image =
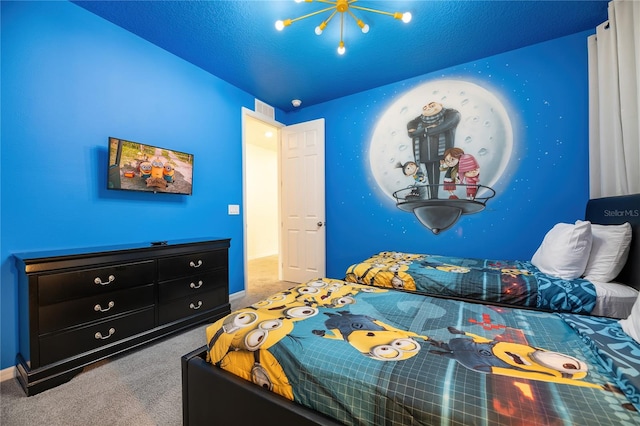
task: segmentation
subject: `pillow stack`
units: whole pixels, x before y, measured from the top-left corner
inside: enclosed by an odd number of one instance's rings
[[[630,223],[626,223],[619,225],[603,225],[591,224],[591,229],[593,238],[591,252],[584,273],[585,279],[603,282],[609,282],[615,279],[624,267],[628,257],[632,235],[632,229]]]
[[[623,268],[628,258],[632,236],[632,229],[629,223],[618,225],[600,225],[578,220],[575,224],[561,223],[556,224],[545,236],[542,243],[531,259],[531,263],[538,268],[541,272],[568,280],[583,277],[588,280],[598,282],[611,282],[616,278]],[[624,332],[640,344],[640,294],[627,318],[619,320],[619,324]]]
[[[588,280],[602,282],[610,282],[615,279],[625,265],[629,252],[631,240],[631,226],[628,222],[620,225],[600,225],[578,220],[575,224],[561,223],[556,224],[545,236],[542,243],[532,257],[531,262],[543,273],[569,280],[583,277]]]
[[[581,277],[586,268],[592,245],[591,223],[587,221],[578,221],[574,224],[562,223],[556,224],[545,236],[541,244],[531,259],[532,264],[538,268],[543,273],[569,280]]]

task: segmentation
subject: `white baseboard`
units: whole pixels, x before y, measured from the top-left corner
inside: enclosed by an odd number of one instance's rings
[[[4,381],[12,379],[16,377],[16,368],[14,367],[9,367],[2,370],[0,370],[0,382],[4,382]]]
[[[240,298],[244,297],[246,295],[246,291],[244,290],[237,292],[230,295],[229,298],[230,301]]]

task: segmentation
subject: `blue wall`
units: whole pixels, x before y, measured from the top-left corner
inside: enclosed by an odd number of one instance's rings
[[[65,2],[2,2],[2,160],[1,309],[2,368],[14,365],[17,348],[17,272],[10,253],[63,248],[84,247],[208,236],[231,238],[230,263],[230,289],[231,293],[243,290],[243,235],[242,216],[228,216],[227,204],[242,204],[241,107],[253,108],[254,97],[71,3]],[[106,190],[108,135],[194,153],[193,195],[130,193]]]
[[[571,222],[583,218],[588,194],[588,108],[587,37],[591,32],[584,32],[407,80],[315,106],[304,108],[292,114],[297,122],[326,116],[327,276],[342,277],[349,265],[380,251],[391,250],[419,253],[433,253],[499,259],[530,259],[547,231],[558,221]],[[393,201],[381,191],[371,173],[369,150],[375,126],[391,105],[411,90],[440,79],[462,80],[480,86],[499,98],[507,110],[513,127],[514,149],[507,170],[494,189],[498,192],[483,212],[463,217],[451,228],[435,236],[411,214],[399,210]],[[406,133],[405,121],[398,124],[398,132]],[[416,104],[412,118],[419,114],[422,104]]]
[[[241,137],[241,107],[252,109],[254,97],[69,2],[2,2],[1,209],[0,260],[1,264],[0,305],[2,358],[0,368],[13,366],[17,349],[17,273],[10,253],[205,236],[231,237],[230,264],[230,293],[243,290],[242,216],[227,216],[227,204],[242,204]],[[349,264],[383,249],[515,259],[530,257],[547,230],[556,222],[581,219],[588,194],[588,132],[586,35],[582,33],[415,78],[290,113],[276,112],[276,120],[288,124],[324,117],[326,123],[327,276],[342,277]],[[374,127],[393,102],[419,85],[443,78],[470,81],[491,91],[507,106],[514,128],[514,151],[507,172],[496,187],[498,193],[482,213],[463,217],[455,226],[435,236],[411,214],[399,210],[379,189],[371,173],[368,153]],[[194,196],[106,191],[107,136],[119,137],[194,153]]]

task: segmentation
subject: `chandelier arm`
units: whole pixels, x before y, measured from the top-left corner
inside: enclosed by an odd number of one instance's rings
[[[359,20],[360,21],[354,14],[351,10],[348,9],[347,12],[354,20],[355,22],[356,20],[356,24]]]
[[[399,14],[398,12],[394,13],[378,10],[365,7],[357,6],[352,4],[351,3],[350,8],[352,8],[364,11],[376,13],[390,16],[395,17]]]
[[[330,15],[324,22],[326,24],[328,24],[331,20],[338,12],[337,10],[334,10]]]
[[[326,12],[330,10],[335,9],[336,8],[332,6],[333,7],[328,7],[311,13],[292,19],[291,18],[291,23],[310,17]]]
[[[343,55],[345,52],[345,47],[343,39],[343,31],[344,17],[344,13],[341,13],[340,16],[341,20],[340,21],[340,40],[339,45],[337,50],[338,54]]]

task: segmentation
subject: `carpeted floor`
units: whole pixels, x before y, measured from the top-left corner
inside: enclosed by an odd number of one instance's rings
[[[16,380],[5,380],[0,387],[0,425],[5,426],[15,425],[84,426],[93,424],[146,426],[163,425],[182,425],[181,374],[180,360],[181,356],[205,344],[205,324],[184,333],[168,338],[139,350],[94,364],[67,383],[27,398]],[[230,301],[233,310],[250,304],[280,290],[292,287],[296,284],[277,280],[277,256],[249,261],[249,281],[245,296]]]

